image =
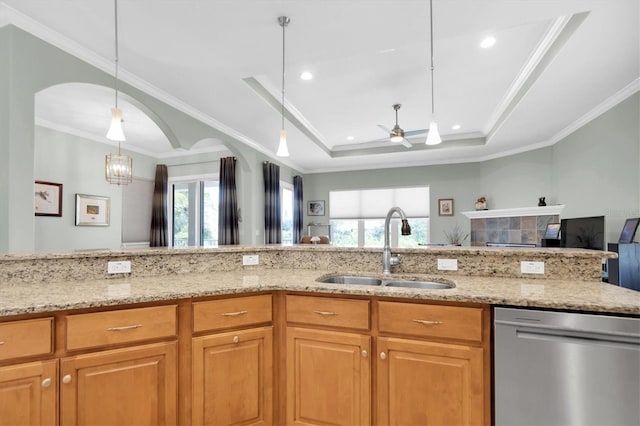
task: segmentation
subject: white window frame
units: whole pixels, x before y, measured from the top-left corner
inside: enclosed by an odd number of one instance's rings
[[[195,234],[195,247],[200,247],[201,243],[201,234],[200,230],[202,218],[201,217],[201,208],[200,201],[201,195],[200,186],[203,181],[219,181],[219,173],[214,173],[212,174],[194,175],[173,177],[168,179],[167,184],[167,209],[170,214],[168,218],[168,236],[169,246],[173,248],[173,214],[173,188],[174,184],[191,183],[196,183],[198,187],[195,194],[196,199],[195,203],[197,207],[195,213],[195,228],[197,231]]]

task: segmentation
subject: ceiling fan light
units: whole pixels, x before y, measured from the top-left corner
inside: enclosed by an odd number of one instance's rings
[[[279,157],[289,157],[289,152],[288,150],[286,138],[287,134],[286,130],[282,129],[280,132],[280,137],[278,149],[276,155]]]
[[[116,107],[111,109],[112,113],[112,118],[110,126],[106,136],[108,139],[116,141],[125,141],[126,139],[123,132],[122,123],[122,114],[120,109]]]
[[[392,133],[391,135],[390,133],[390,141],[393,142],[398,143],[396,142],[400,142],[405,138],[400,134],[396,133]]]
[[[426,145],[437,145],[441,143],[442,141],[438,130],[438,126],[436,122],[432,121],[430,124],[428,134],[426,141]]]

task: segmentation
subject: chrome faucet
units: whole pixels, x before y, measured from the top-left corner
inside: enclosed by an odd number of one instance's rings
[[[383,274],[391,274],[391,266],[400,264],[401,260],[401,255],[392,256],[391,251],[389,238],[390,228],[390,220],[394,213],[398,213],[400,216],[402,221],[401,232],[402,235],[411,235],[411,229],[408,223],[407,217],[402,209],[398,207],[392,207],[387,214],[384,227],[384,243],[382,263],[383,269]]]

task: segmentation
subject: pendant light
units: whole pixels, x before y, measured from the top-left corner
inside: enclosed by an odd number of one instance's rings
[[[431,64],[431,101],[432,115],[427,138],[425,143],[428,145],[436,145],[441,143],[442,141],[438,131],[438,126],[435,120],[434,79],[434,67],[433,40],[433,8],[432,6],[433,0],[430,0],[430,50],[431,58],[430,56]]]
[[[282,28],[282,61],[281,104],[281,129],[278,149],[276,155],[280,157],[288,157],[289,155],[286,138],[287,134],[284,123],[285,121],[284,115],[285,93],[285,28],[290,22],[290,18],[281,15],[278,19],[279,24]]]
[[[110,140],[118,141],[118,154],[107,154],[105,160],[105,177],[108,182],[114,184],[127,184],[132,182],[132,158],[126,155],[121,154],[120,142],[126,140],[122,128],[122,115],[121,111],[118,107],[118,61],[119,57],[118,52],[118,9],[117,0],[114,0],[115,43],[115,107],[111,109],[112,115],[111,124],[106,136]]]

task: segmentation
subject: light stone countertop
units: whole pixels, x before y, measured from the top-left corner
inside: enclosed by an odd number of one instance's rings
[[[317,279],[328,274],[349,274],[346,270],[335,271],[300,269],[254,269],[224,272],[78,281],[39,283],[6,283],[0,287],[0,316],[6,316],[128,304],[220,295],[229,295],[264,291],[285,290],[337,295],[342,294],[456,302],[465,302],[608,313],[640,315],[640,293],[608,284],[596,282],[487,277],[447,276],[444,280],[455,284],[455,289],[433,290],[319,283]],[[412,277],[423,280],[443,280],[437,276],[415,274],[395,275],[390,277]],[[355,271],[353,275],[381,276]]]

